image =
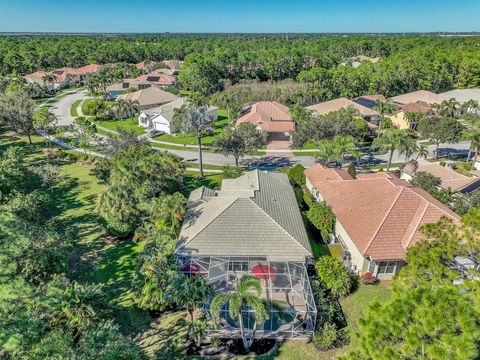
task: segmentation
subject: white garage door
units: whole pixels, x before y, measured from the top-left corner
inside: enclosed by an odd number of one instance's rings
[[[168,124],[154,123],[154,127],[156,131],[157,130],[170,134],[170,128]]]

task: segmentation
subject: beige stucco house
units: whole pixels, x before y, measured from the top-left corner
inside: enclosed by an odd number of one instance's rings
[[[417,130],[418,122],[411,122],[408,118],[408,113],[421,113],[427,116],[433,115],[434,113],[430,104],[422,101],[417,101],[417,102],[405,104],[400,106],[399,111],[390,116],[390,120],[391,119],[394,126],[402,130],[407,129]]]
[[[346,255],[345,264],[353,273],[361,275],[368,272],[380,279],[390,279],[399,272],[404,263],[408,247],[422,239],[421,226],[427,223],[436,223],[443,215],[459,222],[459,216],[421,189],[413,187],[408,183],[386,173],[359,174],[355,180],[345,170],[333,169],[317,164],[305,170],[307,187],[317,201],[325,202],[331,207],[336,217],[335,234],[336,240],[344,246]]]

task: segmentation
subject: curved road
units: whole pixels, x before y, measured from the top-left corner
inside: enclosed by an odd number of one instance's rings
[[[297,156],[285,154],[277,155],[255,156],[246,156],[241,162],[241,164],[251,167],[270,169],[281,167],[291,166],[300,163],[306,167],[312,165],[316,162],[314,158],[310,156]],[[86,90],[72,92],[54,103],[51,109],[52,113],[58,118],[58,125],[60,126],[73,124],[73,118],[70,114],[70,109],[73,103],[77,100],[85,99],[88,95]],[[235,163],[233,156],[225,156],[219,153],[203,152],[203,161],[205,164],[218,165],[234,165]],[[198,153],[195,149],[189,150],[181,150],[167,149],[153,146],[154,149],[161,151],[167,151],[176,154],[181,157],[187,162],[198,163]],[[458,142],[460,143],[442,145],[439,150],[443,153],[459,153],[466,154],[468,151],[469,142]],[[388,154],[373,154],[371,155],[363,155],[362,158],[365,164],[386,164],[388,160]],[[405,157],[395,150],[392,160],[393,163],[403,162]],[[433,157],[435,146],[428,146],[429,153],[429,157]]]

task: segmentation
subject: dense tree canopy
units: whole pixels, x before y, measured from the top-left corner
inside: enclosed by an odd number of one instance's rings
[[[185,66],[179,80],[188,88],[208,95],[222,89],[228,83],[234,84],[244,80],[277,81],[289,78],[298,80],[304,88],[291,95],[303,103],[326,100],[340,96],[353,97],[369,93],[380,93],[390,96],[423,88],[438,92],[457,87],[474,87],[480,85],[480,67],[478,37],[445,37],[418,35],[403,36],[395,35],[378,37],[362,35],[345,37],[317,35],[231,34],[185,34],[181,35],[163,34],[139,35],[46,36],[6,36],[0,38],[0,75],[21,75],[38,70],[48,70],[64,66],[78,67],[90,63],[134,63],[144,60],[155,60],[176,59],[185,60]],[[366,62],[357,68],[337,65],[356,55],[380,57],[381,61],[374,64]]]

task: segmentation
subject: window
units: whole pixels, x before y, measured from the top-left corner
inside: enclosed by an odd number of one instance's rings
[[[390,274],[394,274],[394,271],[395,273],[397,263],[392,261],[387,262],[385,261],[378,263],[378,270],[377,275]]]
[[[230,261],[229,264],[229,271],[236,271],[234,272],[241,271],[248,271],[248,261]]]

